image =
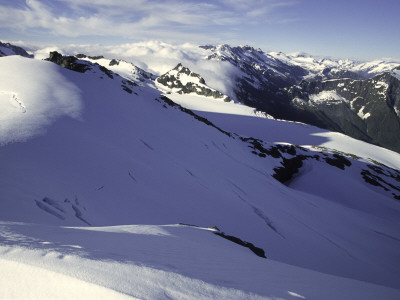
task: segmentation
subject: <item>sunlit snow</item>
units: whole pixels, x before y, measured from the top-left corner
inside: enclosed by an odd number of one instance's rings
[[[82,107],[82,102],[80,96],[80,90],[73,84],[59,70],[53,63],[47,63],[15,56],[5,57],[0,60],[0,69],[5,71],[0,74],[0,100],[1,104],[0,125],[0,144],[5,144],[10,142],[21,141],[44,132],[47,126],[59,118],[65,116],[75,118],[79,118]]]

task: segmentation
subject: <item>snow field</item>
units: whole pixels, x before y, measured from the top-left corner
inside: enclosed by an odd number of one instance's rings
[[[193,117],[163,103],[160,92],[150,87],[136,88],[137,95],[123,91],[119,79],[100,78],[97,73],[79,74],[46,62],[9,57],[0,59],[3,64],[22,65],[12,73],[17,78],[24,78],[23,71],[45,74],[36,81],[29,77],[35,102],[25,102],[24,87],[16,85],[0,94],[1,105],[15,111],[5,124],[13,130],[22,131],[30,120],[39,120],[37,130],[8,141],[0,150],[2,165],[0,172],[0,217],[2,221],[0,262],[13,278],[29,272],[27,280],[36,274],[46,279],[53,272],[60,273],[60,284],[76,284],[78,291],[84,288],[112,295],[151,299],[259,299],[290,299],[304,297],[308,299],[399,299],[398,203],[368,185],[354,174],[362,167],[362,161],[353,163],[355,168],[343,170],[309,161],[288,187],[271,178],[272,169],[279,164],[274,158],[261,158],[252,154],[247,144],[197,120]],[[252,136],[271,143],[286,142],[302,145],[328,147],[359,155],[365,160],[372,158],[399,169],[399,157],[396,153],[307,125],[258,117],[258,113],[248,107],[194,96],[168,95],[182,105],[191,108],[224,130],[246,136]],[[264,248],[268,259],[263,260],[244,248],[214,235],[210,231],[186,226],[160,226],[179,222],[203,226],[217,226],[223,231]],[[53,92],[51,86],[35,95],[41,85],[53,81],[63,80],[60,94],[52,107]],[[41,284],[34,293],[41,296],[58,296]],[[23,102],[27,110],[23,114],[12,95]],[[20,297],[15,285],[9,291],[11,297]],[[9,279],[0,279],[0,284],[10,284]],[[0,68],[2,78],[6,78],[6,69]],[[34,110],[42,104],[46,111]]]

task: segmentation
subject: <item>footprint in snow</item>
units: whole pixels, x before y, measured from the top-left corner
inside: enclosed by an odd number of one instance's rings
[[[24,104],[20,98],[16,93],[12,92],[4,91],[0,91],[0,102],[7,101],[8,101],[10,105],[14,107],[22,113],[24,113],[26,112],[26,108]]]

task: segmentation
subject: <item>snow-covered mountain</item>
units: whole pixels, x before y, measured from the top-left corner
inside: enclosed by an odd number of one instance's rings
[[[312,56],[304,53],[263,52],[250,46],[233,47],[228,45],[210,46],[202,46],[188,45],[174,46],[159,42],[148,42],[113,48],[102,48],[110,59],[99,59],[98,51],[91,55],[101,61],[106,68],[117,53],[159,76],[165,75],[180,64],[191,72],[200,76],[207,84],[208,92],[215,90],[228,97],[227,99],[245,104],[276,118],[301,122],[338,132],[400,152],[398,141],[400,122],[397,111],[398,94],[390,92],[396,89],[396,83],[400,76],[400,62],[390,59],[382,59],[368,62]],[[337,79],[350,79],[359,81],[360,88],[354,88],[351,97],[342,93],[340,87],[335,87],[334,92],[350,102],[359,97],[365,102],[362,106],[373,107],[378,100],[364,95],[367,86],[370,94],[374,95],[380,92],[378,87],[369,83],[371,79],[386,73],[390,75],[388,94],[381,108],[368,114],[368,119],[359,116],[363,114],[351,108],[340,105],[332,106],[330,101],[320,101],[318,106],[298,106],[300,97],[292,91],[299,91],[299,86],[303,87],[309,85],[322,86],[327,81]],[[307,100],[310,96],[317,97],[320,92],[333,92],[333,90],[321,91],[312,91],[313,95],[308,95],[309,90],[300,90],[301,100]],[[79,49],[69,48],[66,53],[77,54],[86,47]],[[382,112],[387,113],[388,122],[381,122]],[[185,87],[186,91],[202,90],[201,88]],[[42,56],[46,49],[34,51]],[[120,68],[120,74],[126,72]],[[385,130],[388,126],[392,130]]]
[[[0,178],[2,185],[0,192],[0,273],[0,289],[5,298],[55,298],[192,299],[398,299],[400,295],[399,269],[400,155],[395,152],[306,124],[277,120],[255,108],[198,91],[216,89],[198,73],[179,65],[161,79],[125,61],[83,55],[66,57],[53,51],[47,61],[17,56],[0,57],[0,125]],[[188,83],[195,89],[184,93]],[[30,286],[27,291],[20,288],[22,284]]]
[[[11,44],[9,43],[2,43],[0,40],[0,57],[11,55],[20,55],[20,56],[32,58],[34,56],[24,51],[26,50],[22,48]]]
[[[238,47],[231,47],[227,44],[215,47],[211,46],[204,47],[212,53],[206,59],[228,62],[237,68],[233,89],[235,98],[241,102],[266,112],[277,118],[303,122],[332,130],[341,132],[356,138],[382,146],[400,152],[400,123],[399,112],[400,94],[398,90],[400,83],[398,74],[400,67],[400,63],[389,60],[381,60],[365,63],[356,62],[348,60],[336,60],[325,58],[316,58],[302,53],[288,54],[272,52],[266,53],[248,46]],[[347,99],[334,103],[342,105],[332,105],[331,97],[324,97],[333,93],[338,95],[334,99]],[[318,105],[302,105],[312,98],[317,99]]]
[[[207,86],[205,80],[200,75],[193,72],[188,69],[180,64],[178,64],[175,68],[163,75],[157,78],[156,82],[159,84],[175,93],[182,94],[194,94],[209,97],[216,99],[220,99],[226,102],[230,102],[229,96],[225,95],[218,91]]]
[[[228,61],[236,65],[240,66],[241,70],[248,70],[244,73],[260,71],[266,73],[273,74],[278,77],[286,77],[286,81],[304,79],[309,79],[318,78],[322,79],[347,78],[359,79],[362,78],[370,78],[383,73],[392,71],[400,66],[400,62],[389,59],[376,60],[369,62],[360,62],[347,59],[335,59],[324,57],[316,57],[303,53],[293,53],[287,54],[280,52],[265,52],[260,49],[256,49],[248,45],[235,47],[224,44],[217,46],[201,46],[202,49],[206,49],[212,53],[207,56],[208,60]]]
[[[313,110],[317,109],[319,114],[322,114],[330,120],[339,129],[344,128],[347,133],[354,137],[386,146],[387,148],[396,150],[400,149],[400,80],[391,74],[387,72],[369,79],[363,80],[342,79],[311,82],[303,81],[300,85],[291,87],[288,92],[291,96],[294,105],[301,110]]]
[[[353,61],[349,59],[335,59],[323,57],[314,57],[305,53],[295,53],[285,54],[281,52],[268,52],[267,55],[275,58],[280,61],[301,67],[309,71],[308,77],[313,77],[318,76],[326,79],[349,77],[367,78],[371,78],[385,72],[390,72],[399,66],[399,62],[389,59],[383,60],[385,59],[376,60],[369,62],[363,62]]]

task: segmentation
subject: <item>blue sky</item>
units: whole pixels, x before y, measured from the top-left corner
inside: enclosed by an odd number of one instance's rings
[[[312,54],[346,58],[371,59],[386,57],[400,59],[400,0],[394,0],[221,0],[198,1],[168,0],[156,0],[150,1],[136,0],[0,0],[0,41],[21,41],[46,45],[81,44],[121,44],[152,40],[158,40],[175,44],[179,44],[187,42],[199,44],[215,44],[226,43],[234,45],[247,44],[268,51],[294,52],[301,51]]]

